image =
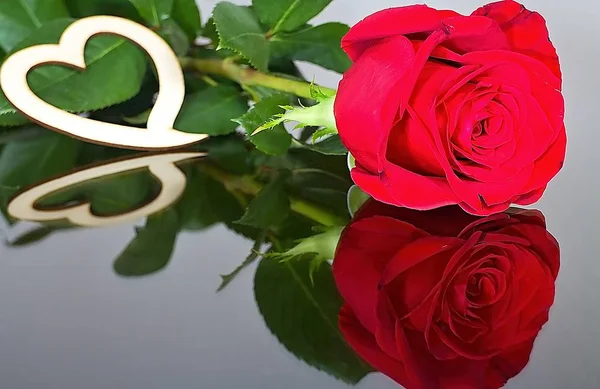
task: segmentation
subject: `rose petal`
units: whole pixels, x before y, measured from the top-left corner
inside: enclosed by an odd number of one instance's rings
[[[494,357],[490,360],[489,367],[487,371],[486,382],[488,388],[502,388],[510,378],[512,378],[522,371],[528,363],[534,344],[534,340],[529,340],[502,352]]]
[[[351,59],[355,62],[370,47],[379,43],[378,41],[384,38],[394,36],[418,33],[427,33],[440,28],[442,20],[447,17],[460,15],[453,11],[438,10],[422,5],[415,5],[411,6],[401,7],[387,9],[374,13],[353,26],[347,34],[342,38],[342,47]]]
[[[333,272],[339,292],[347,303],[353,310],[363,325],[371,331],[375,331],[376,323],[374,307],[378,297],[378,287],[382,272],[386,264],[399,249],[411,241],[425,235],[425,233],[406,223],[390,218],[382,216],[374,216],[351,224],[343,231],[333,263]]]
[[[437,208],[448,205],[456,204],[457,200],[457,196],[453,192],[445,179],[418,175],[400,167],[390,163],[385,167],[385,175],[389,196],[394,199],[394,205],[403,206],[419,210],[427,210]]]
[[[562,169],[564,163],[567,141],[566,132],[564,126],[554,143],[549,147],[548,151],[537,160],[534,164],[533,173],[528,183],[523,192],[526,193],[545,187],[550,180]],[[519,204],[526,205],[530,204],[525,201],[525,197],[517,200]]]
[[[365,169],[373,173],[377,173],[382,170],[380,160],[385,154],[385,143],[392,125],[401,106],[401,102],[406,92],[402,87],[402,81],[409,77],[414,61],[415,55],[413,47],[409,40],[401,35],[385,39],[377,45],[370,47],[360,59],[345,74],[340,84],[334,106],[337,128],[343,142],[350,152]]]
[[[506,50],[510,49],[507,37],[494,20],[485,17],[473,16],[457,16],[444,19],[442,23],[448,35],[448,39],[443,45],[453,51],[459,53],[465,53],[474,51],[497,50]]]
[[[473,15],[484,16],[495,20],[506,35],[512,50],[535,58],[546,64],[558,78],[561,78],[561,74],[558,56],[554,47],[550,40],[546,22],[542,16],[538,13],[527,10],[523,5],[511,0],[505,0],[486,5],[473,12]]]
[[[409,382],[405,372],[404,364],[400,361],[392,358],[383,352],[378,346],[374,336],[363,327],[349,307],[346,305],[342,307],[339,316],[339,326],[341,331],[349,345],[369,364],[377,370],[385,374],[400,384],[406,386]]]
[[[386,285],[392,281],[402,273],[437,254],[455,249],[465,242],[461,239],[446,237],[428,236],[413,241],[400,249],[388,263],[382,274],[381,281],[381,285]],[[424,278],[428,275],[423,274]]]

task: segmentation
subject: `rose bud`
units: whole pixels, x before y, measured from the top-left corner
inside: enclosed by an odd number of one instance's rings
[[[348,343],[364,360],[408,389],[492,389],[501,387],[524,368],[528,361],[536,337],[547,320],[555,293],[555,282],[559,269],[559,245],[546,229],[544,217],[539,211],[513,209],[483,219],[470,215],[455,206],[425,212],[393,207],[371,200],[365,204],[342,234],[333,263],[335,281],[345,302],[339,316],[339,326]]]
[[[380,202],[422,210],[457,204],[469,213],[487,215],[505,210],[512,204],[531,205],[541,197],[548,183],[562,167],[566,148],[563,97],[561,93],[561,74],[558,57],[549,37],[544,18],[511,0],[485,5],[469,16],[419,5],[387,9],[371,15],[354,26],[343,39],[342,46],[354,63],[341,81],[335,102],[336,125],[343,142],[357,161],[352,172],[353,181]]]

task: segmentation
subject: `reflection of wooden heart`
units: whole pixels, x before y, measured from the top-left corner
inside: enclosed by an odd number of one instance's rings
[[[47,44],[30,47],[17,52],[6,59],[0,70],[0,84],[7,98],[20,112],[41,125],[90,142],[136,149],[166,149],[194,143],[206,138],[208,135],[184,133],[172,128],[183,103],[185,92],[184,78],[178,59],[167,43],[157,34],[143,26],[129,20],[110,16],[94,16],[76,21],[65,30],[58,44]],[[51,63],[69,66],[82,70],[86,68],[84,53],[85,45],[90,38],[99,34],[107,34],[118,35],[133,41],[146,51],[155,64],[160,85],[160,91],[155,105],[149,117],[146,129],[100,122],[66,112],[43,101],[32,92],[27,82],[27,75],[29,71],[38,66]]]
[[[50,181],[34,187],[18,195],[8,205],[8,213],[13,217],[21,220],[36,221],[50,221],[66,219],[79,226],[97,227],[133,221],[155,213],[167,207],[177,201],[184,191],[186,184],[186,176],[173,164],[186,160],[203,156],[205,153],[180,152],[176,153],[147,155],[117,162],[110,163],[79,171]],[[35,208],[35,202],[49,194],[94,179],[140,168],[147,168],[161,183],[161,190],[158,196],[148,204],[134,211],[119,215],[111,216],[96,216],[91,211],[91,204],[87,203],[64,209],[54,210],[40,210]]]

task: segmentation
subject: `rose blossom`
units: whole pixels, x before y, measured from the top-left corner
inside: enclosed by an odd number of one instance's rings
[[[343,39],[342,46],[354,63],[341,82],[335,102],[336,124],[342,140],[356,160],[356,166],[352,171],[353,180],[374,198],[385,203],[417,209],[431,209],[450,204],[458,204],[469,213],[486,215],[507,209],[511,203],[532,204],[541,197],[548,183],[562,167],[566,148],[563,101],[559,61],[542,16],[511,0],[482,6],[469,17],[420,5],[388,9],[374,14],[355,25]]]
[[[340,328],[352,348],[370,364],[408,389],[495,389],[520,372],[528,362],[535,338],[548,319],[549,310],[554,301],[555,283],[559,268],[559,248],[557,242],[546,230],[544,218],[540,212],[514,209],[484,218],[469,215],[455,206],[425,212],[393,207],[370,200],[342,234],[333,264],[334,276],[339,290],[345,301],[339,320]]]

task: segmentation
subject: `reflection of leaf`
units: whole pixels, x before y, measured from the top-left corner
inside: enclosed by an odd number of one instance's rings
[[[47,226],[43,226],[43,225],[24,234],[10,242],[6,242],[7,246],[12,247],[16,247],[25,246],[34,243],[38,242],[46,238],[56,230],[52,228]]]
[[[321,12],[332,0],[253,0],[253,5],[262,23],[271,28],[273,32],[286,31],[292,31],[303,25]]]
[[[303,144],[299,142],[294,142],[295,147],[303,147],[316,152],[327,155],[347,155],[348,151],[343,144],[339,135],[334,135],[326,139],[313,145]]]
[[[226,288],[237,276],[242,271],[247,267],[256,261],[259,257],[261,255],[259,251],[264,242],[264,236],[261,236],[254,244],[249,254],[242,264],[241,264],[235,269],[230,273],[225,275],[221,275],[222,282],[216,291],[219,292]]]
[[[297,257],[307,254],[315,254],[316,261],[324,261],[333,259],[338,242],[342,231],[344,227],[332,227],[322,233],[306,238],[300,240],[294,248],[281,253],[271,253],[270,255],[281,259]]]
[[[3,201],[0,206],[5,214],[9,191],[11,195],[19,189],[25,186],[34,184],[71,169],[75,163],[82,143],[62,135],[49,131],[47,131],[34,138],[11,142],[4,146],[0,155],[0,186],[16,189],[3,191]]]
[[[292,178],[289,183],[293,193],[304,199],[323,206],[340,216],[344,218],[348,216],[346,204],[346,198],[347,192],[352,183],[346,171],[344,176],[340,176],[330,172],[330,170],[305,168],[306,169],[294,169]]]
[[[239,223],[263,229],[267,229],[277,226],[285,220],[290,211],[290,202],[285,187],[288,174],[282,172],[266,186],[261,191],[249,205],[245,214],[238,222]]]
[[[58,231],[62,231],[66,229],[72,228],[71,226],[63,227],[59,227],[52,225],[41,225],[29,231],[13,240],[5,243],[9,247],[19,247],[26,246],[31,244],[38,243],[43,240],[50,236],[54,233]]]
[[[179,214],[183,228],[191,230],[201,230],[220,222],[227,223],[231,222],[240,218],[243,213],[243,209],[235,197],[220,183],[197,169],[193,169],[187,176],[188,180],[186,188],[182,198],[177,205],[177,210]]]
[[[236,5],[228,2],[220,2],[215,8],[213,12],[213,17],[219,36],[219,45],[220,47],[234,50],[249,60],[251,64],[261,71],[267,71],[269,55],[269,45],[267,40],[256,17],[250,8]]]
[[[45,207],[60,207],[71,202],[80,202],[85,201],[89,202],[93,213],[97,215],[115,215],[134,210],[141,207],[150,197],[151,188],[153,181],[148,171],[130,171],[115,175],[106,176],[96,179],[78,184],[50,194],[44,197],[38,201],[38,205]]]
[[[87,67],[84,72],[57,65],[48,65],[35,69],[29,73],[28,78],[29,84],[33,92],[45,101],[62,109],[72,112],[94,111],[103,108],[128,100],[137,94],[140,90],[146,69],[146,62],[142,51],[132,43],[120,38],[112,36],[100,36],[92,39],[86,44],[85,55]],[[19,48],[44,43],[56,43],[64,30],[73,20],[62,19],[50,22],[37,29],[24,41],[19,44]],[[20,117],[4,95],[0,92],[0,125],[14,124],[15,117]]]
[[[237,134],[233,134],[226,136],[212,137],[201,143],[202,150],[207,152],[209,159],[228,171],[238,174],[247,174],[252,172],[251,155],[247,149],[243,137]]]
[[[330,266],[325,262],[314,270],[313,283],[309,277],[311,262],[303,260],[289,261],[282,262],[274,258],[265,258],[260,263],[255,276],[254,285],[255,297],[260,311],[269,329],[289,351],[308,364],[350,384],[357,383],[370,371],[347,345],[338,328],[337,318],[342,302],[334,282]]]
[[[137,229],[136,236],[119,256],[114,263],[114,269],[117,274],[124,276],[142,276],[157,272],[165,267],[169,261],[172,255],[179,230],[179,221],[176,213],[172,208],[148,217],[145,227]]]

